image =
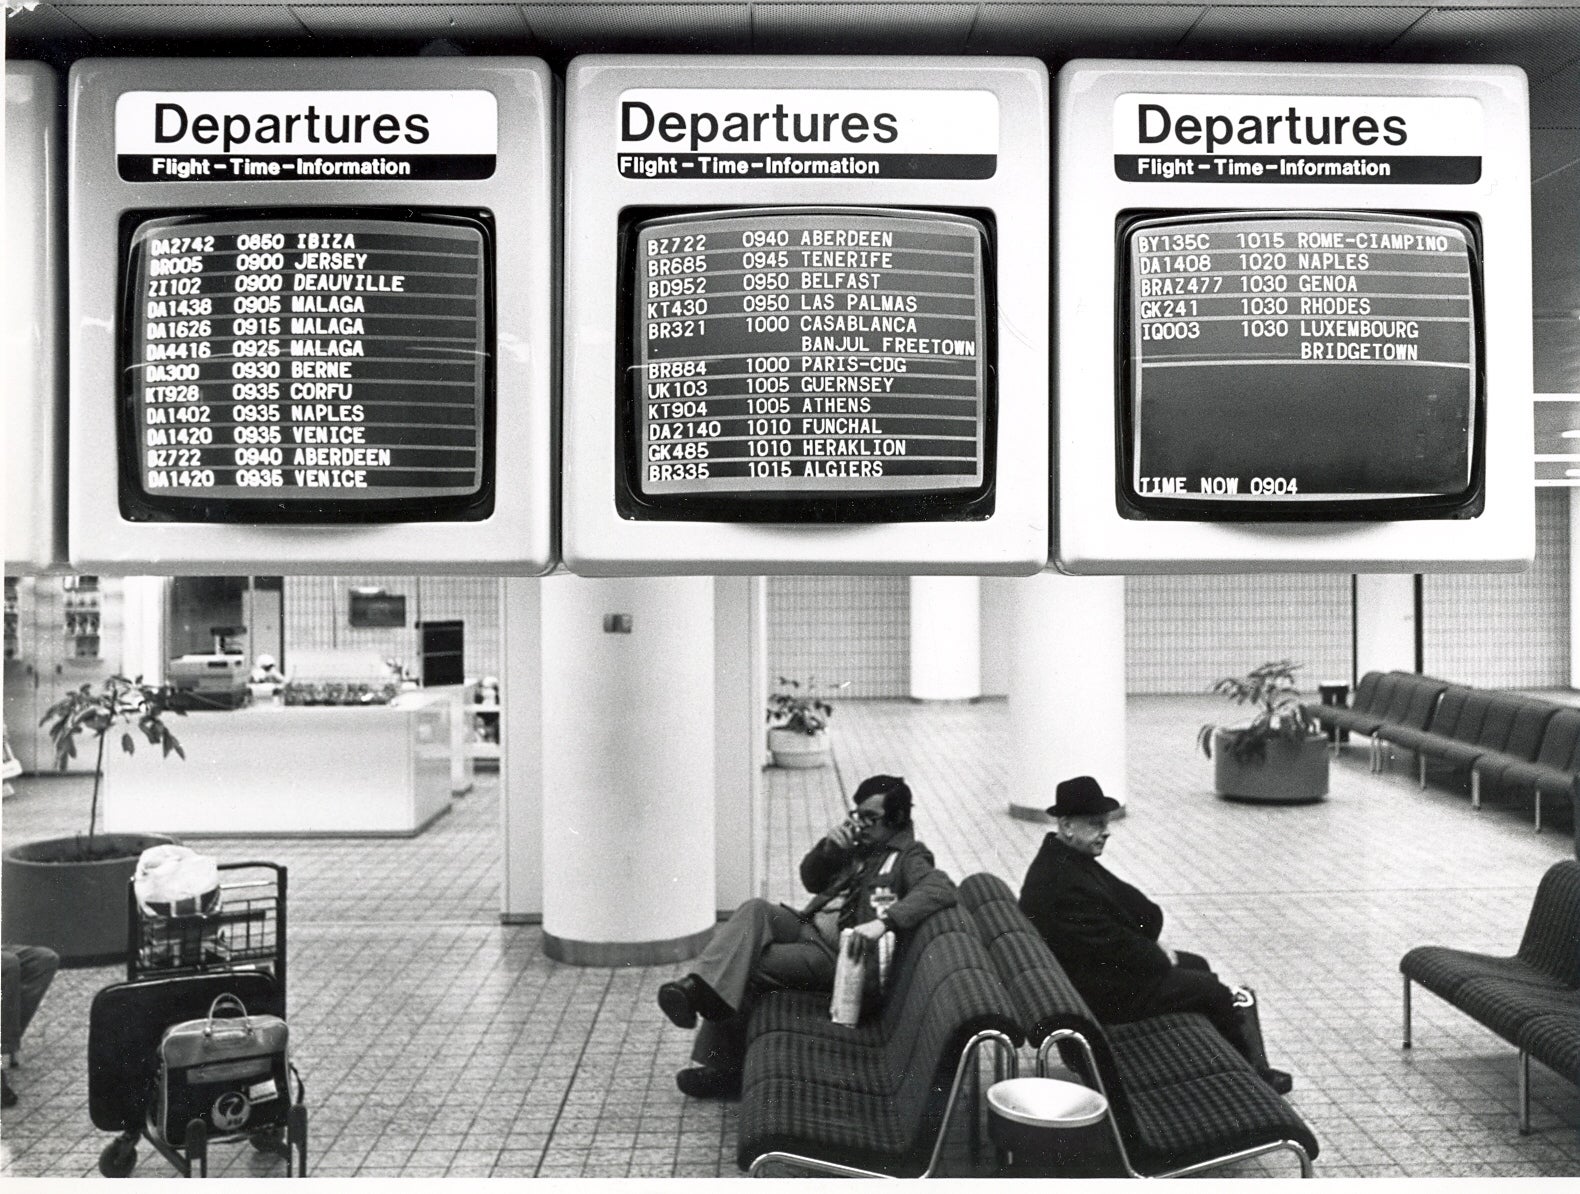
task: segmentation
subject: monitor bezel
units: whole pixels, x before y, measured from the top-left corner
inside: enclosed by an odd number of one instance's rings
[[[742,204],[627,206],[619,211],[617,248],[614,477],[616,510],[622,519],[634,521],[713,522],[756,524],[955,522],[987,520],[995,512],[998,409],[996,220],[992,211],[983,208],[881,204]],[[650,223],[708,218],[811,214],[910,217],[955,216],[977,224],[982,252],[983,368],[983,483],[968,490],[932,491],[921,489],[852,496],[849,491],[798,490],[775,497],[737,493],[647,495],[641,491],[639,446],[630,378],[636,356],[634,318],[637,291],[636,264],[638,230]]]
[[[1417,519],[1466,519],[1480,516],[1485,504],[1487,373],[1481,224],[1474,212],[1380,208],[1127,208],[1116,215],[1115,228],[1115,504],[1124,519],[1232,523],[1372,522]],[[1474,382],[1470,482],[1466,490],[1452,494],[1347,498],[1337,496],[1298,501],[1241,499],[1232,501],[1139,495],[1130,481],[1134,456],[1134,354],[1130,330],[1135,297],[1129,250],[1133,235],[1151,226],[1234,220],[1354,219],[1363,221],[1406,220],[1451,227],[1464,235],[1470,266],[1470,291],[1474,329]]]
[[[493,515],[497,485],[497,352],[496,348],[497,240],[493,211],[462,206],[347,204],[237,206],[227,204],[198,207],[129,209],[120,215],[117,243],[120,326],[115,331],[117,493],[121,517],[136,523],[203,523],[257,526],[341,526],[438,522],[481,522]],[[433,498],[412,497],[336,500],[316,495],[310,498],[181,497],[147,492],[140,483],[135,398],[126,380],[138,323],[138,295],[133,293],[136,274],[132,245],[136,232],[151,223],[175,227],[225,220],[354,220],[358,219],[460,225],[482,234],[483,262],[482,342],[484,346],[482,478],[475,493]]]

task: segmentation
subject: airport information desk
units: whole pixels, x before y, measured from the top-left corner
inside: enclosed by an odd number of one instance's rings
[[[133,756],[107,748],[103,827],[109,831],[164,832],[179,836],[226,835],[414,835],[449,809],[452,790],[452,694],[441,691],[404,693],[389,704],[364,706],[288,706],[260,704],[233,711],[198,712],[170,721],[187,757],[164,759],[144,742]]]

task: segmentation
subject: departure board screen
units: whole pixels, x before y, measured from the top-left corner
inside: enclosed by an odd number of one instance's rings
[[[489,489],[488,413],[491,384],[487,227],[478,219],[438,215],[404,219],[293,212],[262,218],[185,216],[148,219],[131,230],[127,256],[127,317],[122,339],[124,443],[123,507],[132,518],[188,515],[256,521],[360,521],[484,516],[478,502]]]
[[[643,504],[662,510],[713,511],[722,517],[957,517],[991,487],[991,365],[986,228],[975,219],[953,214],[875,209],[790,208],[719,212],[646,220],[634,229],[628,438],[631,488]]]
[[[1388,512],[1465,512],[1480,491],[1480,361],[1478,256],[1471,228],[1452,220],[1356,211],[1222,214],[1144,219],[1128,225],[1122,239],[1125,381],[1123,507],[1202,518],[1215,509],[1230,517],[1359,517]]]

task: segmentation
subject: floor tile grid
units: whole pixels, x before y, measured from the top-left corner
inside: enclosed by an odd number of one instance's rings
[[[430,881],[429,866],[476,867],[475,842],[456,848],[445,839],[485,838],[493,829],[492,796],[480,791],[417,841],[432,858],[404,877],[370,865],[391,842],[270,842],[268,855],[292,864],[292,1020],[314,1109],[314,1173],[661,1174],[669,1147],[675,1176],[734,1175],[734,1105],[689,1103],[673,1092],[672,1071],[685,1060],[687,1040],[652,1007],[651,993],[667,970],[585,971],[548,962],[535,929],[501,927],[476,909],[469,882]],[[1507,951],[1529,904],[1529,874],[1562,854],[1563,840],[1416,788],[1408,776],[1370,777],[1357,753],[1334,767],[1335,795],[1312,820],[1275,817],[1259,834],[1277,844],[1292,827],[1310,849],[1292,851],[1295,861],[1332,855],[1308,840],[1325,831],[1335,843],[1426,836],[1432,850],[1393,848],[1331,874],[1286,868],[1240,877],[1214,859],[1244,859],[1246,813],[1289,812],[1233,806],[1170,780],[1150,786],[1132,777],[1133,815],[1114,838],[1112,864],[1164,900],[1176,930],[1231,973],[1261,986],[1269,1042],[1305,1067],[1295,1096],[1325,1142],[1318,1171],[1335,1175],[1575,1173],[1575,1088],[1533,1065],[1537,1134],[1522,1141],[1512,1131],[1513,1050],[1428,995],[1416,998],[1417,1050],[1399,1053],[1397,953],[1424,938]],[[847,702],[838,771],[768,773],[773,821],[769,855],[784,862],[780,886],[793,880],[793,861],[839,814],[839,789],[872,770],[903,770],[918,789],[921,832],[957,875],[990,868],[1017,882],[1043,828],[1008,820],[1002,792],[984,794],[974,779],[1002,763],[1005,733],[1002,703],[937,710],[898,703]],[[80,1072],[87,998],[113,971],[63,973],[25,1047],[24,1104],[5,1115],[3,1173],[92,1173],[104,1137],[87,1124]],[[1190,741],[1194,710],[1132,701],[1132,727],[1154,720],[1162,740]],[[335,876],[353,875],[380,919],[348,925]],[[274,1162],[235,1147],[215,1154],[231,1172],[264,1172]],[[1477,896],[1452,924],[1431,893],[1463,890]],[[19,806],[36,800],[6,801],[6,836],[31,836]],[[929,823],[927,789],[948,794],[951,822]],[[1161,814],[1190,800],[1191,818],[1141,816],[1151,792]],[[257,855],[261,842],[216,843],[214,853]],[[1142,757],[1170,776],[1180,770],[1162,747]],[[1394,936],[1367,931],[1356,954],[1356,924],[1394,923]],[[1177,865],[1180,842],[1214,877]],[[865,737],[882,737],[886,759],[855,749]],[[1289,924],[1310,940],[1310,950],[1283,946]],[[370,1038],[381,1032],[411,1043],[393,1052]],[[155,1158],[139,1166],[140,1177],[169,1172]],[[1474,877],[1443,863],[1477,858]],[[1245,1172],[1285,1172],[1270,1161],[1241,1167]]]

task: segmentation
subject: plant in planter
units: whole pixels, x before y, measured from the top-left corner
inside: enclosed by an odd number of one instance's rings
[[[829,754],[826,726],[834,710],[830,701],[820,694],[816,679],[809,679],[804,683],[795,679],[781,676],[767,703],[768,745],[777,766],[795,768],[823,767]],[[836,693],[848,687],[851,681],[822,686],[827,692]]]
[[[1248,724],[1225,727],[1210,722],[1199,729],[1196,742],[1207,758],[1215,760],[1215,780],[1218,793],[1232,798],[1281,803],[1309,802],[1322,799],[1328,788],[1328,743],[1317,722],[1304,711],[1293,675],[1301,666],[1286,659],[1262,664],[1243,677],[1224,677],[1214,683],[1212,691],[1258,711]]]
[[[95,761],[87,833],[26,843],[5,850],[3,860],[4,940],[51,946],[68,964],[95,964],[123,959],[127,950],[126,887],[142,850],[172,839],[152,834],[105,834],[96,832],[107,738],[119,727],[121,750],[133,754],[139,734],[164,754],[186,758],[181,745],[164,721],[166,713],[185,714],[170,704],[173,690],[114,674],[95,687],[88,683],[68,693],[48,709],[40,723],[47,728],[61,770],[76,756],[79,737],[91,735]]]

